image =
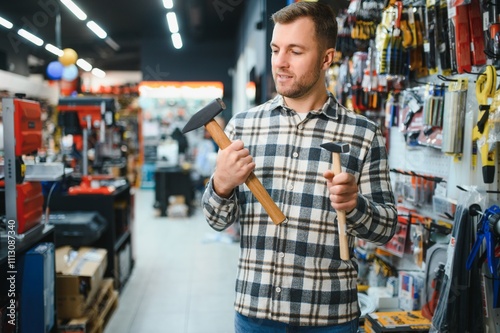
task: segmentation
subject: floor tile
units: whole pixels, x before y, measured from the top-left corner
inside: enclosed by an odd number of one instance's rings
[[[135,198],[135,218],[133,236],[133,250],[135,265],[130,278],[120,294],[119,306],[106,327],[104,333],[156,333],[160,332],[185,333],[233,333],[234,301],[234,287],[237,269],[237,261],[239,250],[238,244],[228,242],[229,238],[212,230],[204,220],[201,210],[197,209],[191,218],[179,218],[157,217],[153,208],[154,190],[137,190]]]

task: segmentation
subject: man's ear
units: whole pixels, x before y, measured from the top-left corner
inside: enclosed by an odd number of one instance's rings
[[[330,48],[326,50],[325,49],[323,65],[322,68],[323,70],[327,70],[331,65],[333,62],[335,53],[335,49],[334,48]]]

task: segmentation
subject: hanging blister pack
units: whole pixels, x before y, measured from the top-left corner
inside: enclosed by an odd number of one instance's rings
[[[436,41],[437,49],[439,53],[440,65],[441,71],[443,75],[447,76],[451,74],[451,67],[450,44],[449,36],[448,15],[448,6],[446,0],[440,0],[436,2],[436,16],[437,14],[436,23]]]
[[[462,153],[463,149],[464,128],[465,120],[466,106],[468,83],[468,79],[461,79],[451,83],[448,90],[445,94],[444,105],[442,140],[442,146],[441,150],[443,153],[456,155]]]
[[[493,150],[496,146],[500,139],[500,90],[496,90],[492,103],[489,110],[489,118],[488,122],[489,128],[489,136],[487,140],[490,144],[489,150]]]
[[[443,114],[444,106],[444,87],[442,84],[441,86],[427,85],[425,102],[424,109],[423,122],[426,127],[442,127]]]
[[[425,19],[427,28],[426,33],[424,40],[424,52],[426,65],[429,71],[429,74],[433,74],[437,73],[436,50],[436,19],[437,13],[435,4],[435,0],[427,0],[426,7],[426,14]]]

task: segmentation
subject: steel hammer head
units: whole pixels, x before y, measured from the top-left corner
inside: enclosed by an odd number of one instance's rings
[[[204,107],[199,111],[191,117],[191,118],[182,130],[182,133],[186,133],[190,131],[194,130],[203,126],[213,119],[222,111],[226,108],[224,103],[219,97]]]
[[[333,153],[345,153],[349,152],[349,144],[340,142],[328,142],[330,143],[326,143],[319,145],[323,148]]]

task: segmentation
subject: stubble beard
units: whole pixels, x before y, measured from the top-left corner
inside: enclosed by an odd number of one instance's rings
[[[277,82],[277,74],[274,74],[274,79],[276,91],[281,95],[285,97],[294,99],[302,97],[312,90],[317,83],[320,78],[320,68],[318,67],[311,72],[305,74],[300,77],[294,81],[292,85],[286,88],[281,88]]]

